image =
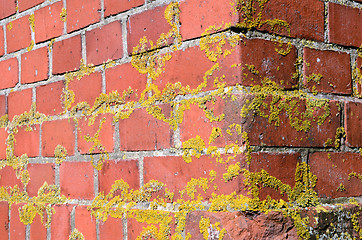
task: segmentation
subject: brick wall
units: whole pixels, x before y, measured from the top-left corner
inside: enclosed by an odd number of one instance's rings
[[[328,239],[332,238],[359,239],[362,235],[362,75],[362,0],[245,0],[86,0],[0,0],[0,239],[34,240],[39,239],[81,239],[92,240],[115,239]]]

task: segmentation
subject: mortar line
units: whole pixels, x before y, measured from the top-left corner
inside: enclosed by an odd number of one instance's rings
[[[106,83],[105,69],[103,67],[101,70],[102,87],[102,93],[104,93],[105,95],[106,91],[106,86],[107,88]]]
[[[32,227],[28,224],[29,225],[25,225],[25,239],[28,240],[30,239],[30,227]]]
[[[84,31],[80,33],[81,39],[81,44],[82,50],[81,50],[83,62],[86,66],[87,64],[87,57],[86,44],[86,40],[85,31]]]
[[[76,206],[73,206],[72,211],[71,209],[70,219],[70,223],[71,233],[74,231],[75,227],[75,214]]]
[[[4,56],[7,55],[7,42],[6,27],[7,27],[5,23],[4,25],[1,26],[3,26],[3,30],[4,42]]]
[[[129,56],[128,53],[128,46],[127,37],[128,33],[127,26],[128,18],[130,17],[126,16],[125,18],[120,19],[122,26],[122,39],[123,47],[122,45],[123,49],[123,58],[127,58]]]
[[[126,215],[125,217],[125,213],[122,218],[123,232],[123,240],[128,240],[128,221]]]
[[[329,25],[329,2],[328,0],[324,2],[324,43],[328,43],[329,41],[329,27],[328,29]]]
[[[66,35],[67,33],[67,21],[64,21],[63,24],[63,35]],[[66,11],[67,13],[67,7],[66,0],[62,0],[63,4],[63,7]]]
[[[101,0],[100,3],[101,11],[100,9],[101,13],[100,11],[101,15],[101,21],[104,21],[105,15],[104,17],[105,13],[104,15],[105,7],[104,0]]]

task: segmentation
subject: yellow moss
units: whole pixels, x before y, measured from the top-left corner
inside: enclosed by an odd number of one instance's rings
[[[69,240],[85,240],[85,239],[82,233],[80,232],[75,228],[72,232],[70,236],[69,235]]]
[[[220,128],[218,127],[215,128],[214,126],[213,128],[209,138],[209,144],[213,143],[215,140],[217,138],[221,136],[222,136],[222,132]]]
[[[34,14],[32,14],[29,16],[29,20],[28,18],[31,28],[32,32],[35,32],[35,28],[34,21],[35,21]]]
[[[32,39],[31,42],[29,46],[27,47],[27,51],[31,51],[33,49],[34,45],[34,41]]]
[[[200,136],[197,135],[195,138],[192,138],[184,142],[183,141],[182,148],[184,150],[183,157],[184,161],[188,163],[192,162],[192,156],[196,156],[194,157],[199,158],[201,157],[201,154],[205,147],[205,144],[203,140]]]
[[[341,183],[340,184],[337,188],[336,191],[340,191],[341,192],[346,191],[346,190],[345,186]]]
[[[56,163],[56,164],[60,164],[65,160],[67,155],[67,151],[66,148],[60,145],[57,145],[54,151],[54,155]]]
[[[62,8],[62,10],[60,14],[60,17],[61,21],[66,22],[67,18],[67,10],[64,8]]]
[[[225,182],[227,182],[231,180],[236,177],[242,172],[241,169],[240,163],[238,161],[238,163],[231,165],[227,168],[227,172],[223,174],[223,178]]]
[[[7,26],[7,28],[10,32],[11,31],[13,27],[13,23],[11,22],[9,22]]]

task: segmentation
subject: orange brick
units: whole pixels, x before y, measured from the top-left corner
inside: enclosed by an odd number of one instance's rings
[[[19,212],[19,208],[20,208],[25,204],[13,204],[11,207],[10,229],[10,239],[25,239],[26,232],[25,231],[25,225],[20,221]]]
[[[45,85],[40,86],[36,88],[36,95],[37,93],[36,102],[37,111],[43,113],[48,116],[59,114],[63,112],[62,100],[62,96],[64,85],[63,81],[59,81],[59,82],[52,83]]]
[[[27,154],[28,157],[35,157],[39,156],[39,139],[40,141],[39,132],[40,126],[38,125],[34,125],[36,126],[32,126],[32,131],[26,131],[26,127],[24,127],[18,128],[18,132],[15,136],[15,140],[16,140],[14,147],[14,153],[16,156],[20,156],[23,154]]]
[[[68,33],[85,27],[100,20],[100,1],[98,0],[89,0],[85,1],[79,0],[68,0],[67,3],[67,29]]]
[[[21,189],[23,188],[23,184],[22,184],[21,180],[16,177],[16,173],[14,169],[11,167],[7,166],[1,169],[0,170],[0,177],[1,175],[0,182],[0,186],[6,186],[13,187],[16,185]]]
[[[122,219],[108,217],[107,221],[103,222],[102,220],[99,225],[99,229],[100,239],[106,239],[119,240],[123,240],[123,224]]]
[[[45,1],[43,0],[20,0],[22,1],[18,1],[19,12],[21,12],[37,5]]]
[[[27,47],[30,46],[31,42],[31,32],[30,28],[29,15],[28,15],[21,18],[15,20],[7,24],[6,28],[6,32],[7,48],[8,53],[16,51]]]
[[[51,185],[55,184],[55,168],[54,164],[50,163],[45,163],[47,164],[29,164],[27,168],[29,172],[30,180],[27,186],[27,191],[29,195],[29,196],[33,197],[38,195],[38,191],[40,187],[42,187],[45,182]]]
[[[96,226],[96,220],[91,216],[89,211],[86,206],[78,206],[76,207],[75,216],[75,228],[83,234],[84,238],[84,239],[91,240],[95,240],[97,239]]]
[[[0,87],[0,89],[4,89],[8,88],[13,87],[17,84],[19,80],[18,77],[19,73],[18,66],[19,68],[18,61],[16,58],[11,58],[0,62],[0,71],[2,74],[2,83]]]
[[[6,149],[7,145],[6,144],[6,140],[8,136],[7,130],[4,128],[0,128],[0,159],[6,159]]]
[[[47,79],[48,75],[48,63],[49,65],[48,56],[48,49],[45,47],[39,49],[24,53],[21,57],[21,83],[25,84],[27,83],[31,83],[41,81]]]
[[[8,240],[9,226],[9,205],[7,202],[3,201],[1,201],[0,204],[0,236],[2,236],[4,240]]]
[[[15,115],[19,115],[25,112],[26,110],[27,112],[31,109],[32,99],[32,89],[27,89],[23,90],[14,92],[11,92],[8,97],[8,111],[9,119],[12,120]]]
[[[63,240],[68,240],[71,233],[71,222],[70,216],[72,209],[75,206],[66,204],[62,205],[54,205],[55,214],[52,216],[51,233],[52,239]]]
[[[4,47],[4,43],[5,45],[4,40],[4,35],[3,28],[4,27],[0,26],[0,56],[4,55],[5,52]]]
[[[133,1],[125,0],[120,0],[122,1],[116,0],[105,0],[104,5],[105,16],[108,16],[123,12],[135,7],[139,6],[144,4],[146,2],[143,0],[131,0]]]
[[[12,0],[13,1],[5,0],[0,0],[0,19],[6,18],[7,17],[16,13],[16,1]]]
[[[36,215],[36,216],[33,221],[31,225],[30,226],[30,240],[35,240],[46,239],[47,237],[47,228],[42,224],[41,219],[39,215]],[[46,219],[43,220],[46,221]]]
[[[81,39],[80,35],[76,35],[76,36],[57,42],[54,43],[53,50],[53,74],[57,74],[75,70],[79,68],[80,66],[80,62],[82,57],[81,52]]]

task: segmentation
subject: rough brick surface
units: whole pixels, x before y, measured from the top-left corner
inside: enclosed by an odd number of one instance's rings
[[[86,26],[96,22],[100,20],[100,1],[96,0],[83,1],[77,0],[68,0],[67,3],[67,31],[70,32],[80,29]]]
[[[81,52],[81,39],[80,35],[76,35],[76,36],[57,42],[54,43],[53,50],[53,74],[63,73],[67,71],[77,70],[80,66],[80,62],[82,57]]]
[[[115,181],[123,179],[129,185],[131,189],[138,189],[140,185],[139,183],[138,164],[137,160],[109,160],[104,162],[103,166],[99,174],[99,191],[108,194],[111,188]]]
[[[7,17],[16,13],[16,0],[10,0],[12,1],[6,0],[1,0],[0,3],[0,19]]]
[[[6,100],[7,100],[5,95],[0,95],[0,116],[4,116],[2,115],[6,114],[6,109],[7,111],[6,106]]]
[[[9,221],[9,206],[7,202],[3,201],[1,202],[0,203],[0,236],[2,236],[4,240],[8,240],[8,236],[9,226],[8,227]]]
[[[357,8],[349,7],[334,3],[329,3],[329,13],[328,17],[329,27],[329,38],[330,42],[339,44],[343,45],[359,47],[362,41],[362,36],[361,34],[362,28],[361,24],[359,24],[362,20],[362,10]]]
[[[333,51],[321,51],[308,48],[304,48],[304,83],[311,91],[314,85],[315,86],[315,90],[328,93],[350,94],[352,91],[351,75],[350,60],[350,55],[346,53],[337,52]],[[319,81],[314,77],[313,79],[313,74],[317,75],[319,74],[323,76]]]
[[[104,3],[104,8],[105,16],[108,16],[123,12],[132,8],[143,5],[145,3],[144,0],[131,0],[133,1],[124,0],[118,1],[120,0],[105,0]]]
[[[362,188],[362,182],[358,178],[354,177],[349,178],[348,176],[353,172],[358,174],[362,174],[361,168],[359,167],[362,157],[359,153],[334,153],[318,152],[310,155],[309,159],[310,159],[311,172],[317,176],[318,180],[316,186],[316,190],[321,197],[327,197],[331,198],[346,197],[359,196],[361,192],[360,191]],[[337,188],[341,185],[340,184],[344,185],[345,190]]]
[[[169,124],[155,118],[147,113],[145,109],[135,109],[128,119],[121,120],[119,124],[120,138],[120,150],[152,150],[168,148],[172,146],[172,139],[171,135],[172,133]],[[166,118],[170,110],[166,108],[165,114]]]
[[[52,238],[62,240],[68,240],[71,230],[71,217],[70,215],[73,207],[74,206],[66,204],[68,205],[55,205],[54,208],[55,212],[53,216],[52,217],[51,232]]]
[[[47,164],[29,164],[28,167],[29,174],[31,181],[30,180],[27,186],[27,191],[30,197],[31,196],[37,196],[39,188],[42,187],[45,182],[49,185],[51,185],[55,184],[55,168],[54,164],[50,163],[45,163]]]
[[[8,136],[8,134],[6,130],[4,129],[6,128],[0,128],[0,159],[6,159],[6,149],[7,145],[6,144],[6,140]]]
[[[14,52],[21,49],[28,47],[31,43],[31,33],[29,19],[29,15],[22,17],[11,22],[6,25],[6,32],[7,48],[7,52]]]
[[[96,240],[97,238],[96,227],[96,223],[95,219],[91,216],[89,211],[87,210],[87,206],[77,206],[75,212],[75,228],[82,233],[85,239],[90,240]]]
[[[31,108],[32,100],[32,89],[30,88],[28,89],[27,89],[10,93],[8,97],[8,111],[9,119],[12,120],[15,115],[19,115],[25,112],[26,110],[28,113]]]
[[[0,87],[2,89],[13,87],[18,83],[18,75],[19,71],[18,66],[18,60],[15,58],[11,58],[0,62],[0,71],[2,74],[3,79],[2,83]]]
[[[94,195],[93,182],[94,182],[93,175],[93,168],[90,162],[63,162],[60,167],[60,185],[61,193],[68,197],[79,199],[93,199]]]
[[[16,141],[14,145],[14,153],[16,156],[20,156],[23,154],[27,154],[28,157],[35,157],[39,156],[39,148],[40,134],[39,136],[40,127],[39,125],[35,125],[31,127],[32,129],[31,131],[27,131],[25,127],[18,128],[18,133],[15,134],[15,139]]]
[[[46,239],[47,235],[47,231],[46,227],[42,224],[41,219],[39,215],[37,215],[34,219],[32,224],[30,226],[30,240],[33,240]]]
[[[100,239],[109,239],[120,240],[124,239],[123,236],[123,224],[122,219],[114,218],[109,217],[106,222],[100,222],[99,227],[99,233]]]
[[[48,75],[48,63],[49,65],[48,56],[48,48],[44,47],[33,51],[25,53],[21,56],[21,64],[22,68],[21,75],[21,83],[25,84],[27,83],[31,83],[41,81],[47,79]]]
[[[362,147],[362,104],[360,103],[348,102],[345,105],[345,127],[347,138],[347,144],[354,147]]]
[[[10,239],[25,239],[26,232],[25,231],[25,225],[20,221],[19,214],[19,208],[23,206],[25,204],[13,204],[11,207],[10,227],[9,232],[10,230]]]
[[[64,24],[60,17],[60,12],[61,14],[63,6],[62,2],[58,2],[53,4],[35,11],[34,16],[34,23],[35,39],[36,43],[42,42],[49,39],[60,36],[63,32],[63,28]]]
[[[122,25],[121,21],[116,21],[101,27],[85,33],[86,35],[87,63],[90,64],[98,65],[108,60],[112,60],[120,58],[123,56],[122,31]]]
[[[38,112],[46,114],[48,116],[50,116],[61,113],[63,111],[62,102],[62,96],[64,85],[63,81],[53,83],[49,84],[40,86],[36,88],[36,108]]]
[[[43,0],[24,0],[22,1],[18,1],[19,12],[26,10],[37,5],[42,3],[43,2],[45,1]]]
[[[24,187],[23,186],[20,179],[19,180],[16,176],[15,170],[11,167],[7,166],[0,170],[0,175],[3,176],[7,176],[5,177],[1,177],[0,180],[0,186],[8,186],[13,187],[16,185],[20,188]]]
[[[4,37],[4,33],[3,28],[4,27],[0,26],[0,56],[4,55],[5,51],[4,46],[5,46]]]
[[[70,156],[74,154],[75,134],[74,124],[73,120],[63,119],[65,120],[58,120],[46,122],[42,124],[42,156],[54,156],[54,151],[57,145],[62,145],[67,151]]]

